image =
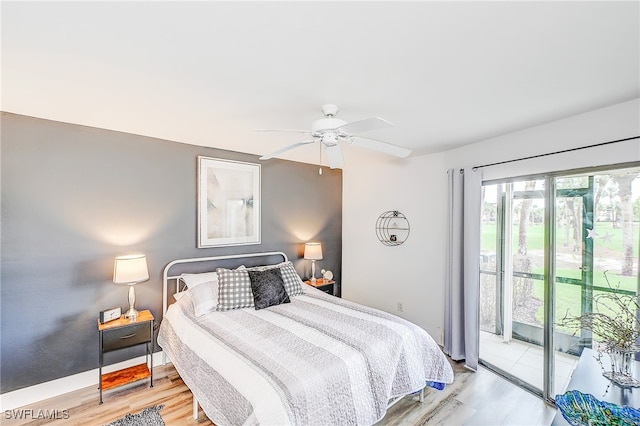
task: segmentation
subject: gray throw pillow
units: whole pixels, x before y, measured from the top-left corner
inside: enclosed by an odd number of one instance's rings
[[[250,307],[254,307],[254,301],[252,293],[251,283],[248,274],[246,270],[231,270],[223,268],[218,268],[217,272],[219,279],[218,299],[217,310],[222,311]]]
[[[271,269],[266,271],[251,270],[247,271],[249,275],[251,283],[251,288],[253,293],[255,309],[257,310],[285,303],[291,303],[284,286],[283,280],[280,269]]]
[[[280,269],[285,289],[289,297],[292,297],[304,294],[303,283],[300,277],[294,267],[291,261],[287,261],[279,264],[253,267],[246,269],[249,270],[256,270],[263,271],[273,269],[275,268]]]

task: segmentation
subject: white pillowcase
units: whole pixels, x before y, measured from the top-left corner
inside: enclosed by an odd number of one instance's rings
[[[191,297],[192,304],[194,309],[194,315],[197,317],[201,316],[216,310],[218,302],[218,281],[209,281],[188,290]]]
[[[217,272],[206,272],[208,273],[186,274],[181,274],[181,278],[187,285],[188,289],[192,289],[202,284],[213,281],[218,282],[218,276]]]
[[[181,278],[185,283],[191,298],[195,316],[198,317],[215,310],[218,303],[218,286],[219,282],[217,272],[209,272],[205,273],[181,274]],[[177,299],[180,298],[186,292],[180,292],[173,296]]]

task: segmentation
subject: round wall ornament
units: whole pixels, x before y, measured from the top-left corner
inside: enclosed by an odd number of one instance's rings
[[[382,244],[389,246],[396,246],[405,242],[409,235],[410,231],[410,226],[408,220],[405,215],[395,209],[394,211],[386,211],[380,215],[376,223],[376,233],[379,240]]]

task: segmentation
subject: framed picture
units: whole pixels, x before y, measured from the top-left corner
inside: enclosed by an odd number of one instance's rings
[[[261,243],[260,214],[260,184],[261,165],[248,163],[198,156],[198,248],[203,248],[223,246],[257,244]]]

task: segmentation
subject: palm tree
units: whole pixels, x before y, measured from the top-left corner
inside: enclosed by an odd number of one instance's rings
[[[640,174],[636,173],[630,173],[612,176],[618,186],[618,194],[620,202],[622,235],[622,250],[623,258],[621,275],[628,276],[633,275],[634,256],[633,255],[633,214],[632,191],[632,183]]]

